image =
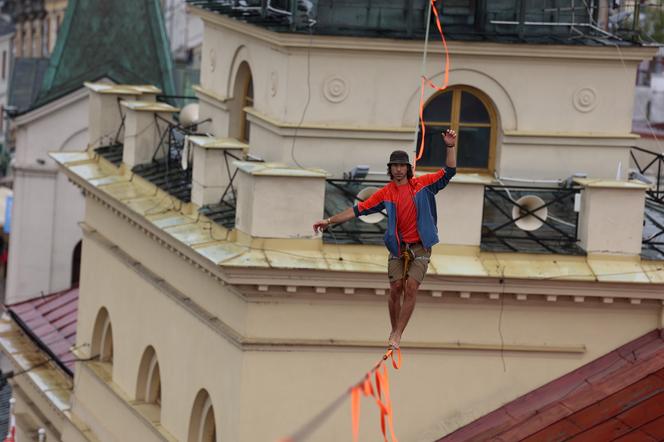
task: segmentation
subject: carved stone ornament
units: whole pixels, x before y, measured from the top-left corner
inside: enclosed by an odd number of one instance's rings
[[[588,87],[578,89],[574,94],[573,99],[573,104],[576,109],[580,112],[586,113],[592,111],[596,107],[597,103],[597,95],[596,91],[592,88]]]
[[[323,91],[325,98],[329,101],[333,103],[337,103],[341,102],[346,99],[349,93],[350,89],[348,82],[343,78],[337,75],[333,75],[325,79],[323,87]]]

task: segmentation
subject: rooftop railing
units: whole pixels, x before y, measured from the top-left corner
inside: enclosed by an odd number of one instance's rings
[[[536,253],[579,254],[585,253],[578,245],[578,213],[575,209],[575,199],[581,188],[564,188],[485,185],[484,208],[482,226],[481,246],[482,250],[513,252]]]
[[[288,32],[307,32],[329,34],[386,36],[402,38],[421,38],[427,29],[428,0],[187,0],[190,4],[276,30]],[[577,39],[585,35],[609,37],[610,33],[598,26],[602,13],[599,0],[563,0],[541,1],[505,0],[460,0],[452,2],[436,2],[442,21],[447,33],[456,38],[475,39],[479,37],[507,35],[526,37],[549,36]],[[623,23],[616,22],[611,29],[618,29]],[[621,11],[627,21],[631,12]]]

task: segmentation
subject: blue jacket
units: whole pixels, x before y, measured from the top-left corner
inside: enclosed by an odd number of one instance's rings
[[[410,179],[408,183],[411,187],[414,197],[417,216],[417,230],[424,247],[428,249],[439,242],[437,227],[437,216],[435,194],[446,186],[456,172],[456,168],[445,167],[439,171]],[[385,210],[388,218],[384,241],[387,248],[393,256],[399,256],[401,248],[401,239],[397,229],[397,210],[396,206],[398,190],[396,184],[392,181],[376,192],[369,198],[353,207],[356,216],[361,216]]]

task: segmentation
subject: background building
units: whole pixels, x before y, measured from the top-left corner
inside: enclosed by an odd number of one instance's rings
[[[140,5],[115,2],[112,7],[102,8],[95,2],[72,2],[68,9],[55,52],[43,74],[42,87],[22,113],[14,119],[17,135],[14,170],[14,188],[17,193],[13,214],[15,228],[12,234],[6,297],[8,303],[29,299],[41,293],[52,293],[77,285],[80,261],[80,230],[77,224],[83,217],[83,196],[67,183],[67,179],[57,172],[46,152],[76,150],[87,145],[88,109],[87,89],[83,85],[84,81],[102,79],[118,83],[155,84],[159,89],[150,90],[153,98],[162,89],[166,95],[173,95],[172,60],[158,2],[147,2]],[[97,38],[96,33],[102,23],[114,25],[104,39]],[[104,144],[116,136],[117,128],[113,132],[103,134]],[[126,97],[141,95],[141,91],[133,90]]]

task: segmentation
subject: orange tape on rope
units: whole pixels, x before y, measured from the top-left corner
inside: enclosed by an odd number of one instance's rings
[[[399,369],[401,365],[401,350],[396,348],[397,359],[394,358],[394,350],[390,349],[384,355],[365,376],[363,380],[351,388],[351,412],[353,439],[354,442],[358,442],[359,434],[360,412],[360,394],[368,397],[370,396],[374,398],[379,409],[381,418],[381,431],[383,436],[384,442],[389,442],[387,435],[387,429],[389,428],[391,438],[393,442],[398,442],[394,432],[393,416],[393,412],[390,395],[388,369],[384,362],[390,357],[392,361],[392,365],[394,369]],[[372,383],[372,372],[374,375],[375,389]]]
[[[420,94],[419,119],[421,132],[421,138],[415,159],[413,168],[416,169],[417,163],[423,155],[424,149],[426,129],[423,116],[424,106],[424,90],[427,85],[437,91],[443,91],[448,87],[449,79],[449,70],[450,64],[448,47],[442,27],[438,10],[436,8],[436,0],[430,0],[431,4],[431,8],[435,16],[436,26],[440,34],[445,54],[444,77],[442,85],[438,86],[432,82],[429,78],[424,75],[422,75]]]

